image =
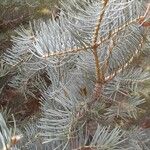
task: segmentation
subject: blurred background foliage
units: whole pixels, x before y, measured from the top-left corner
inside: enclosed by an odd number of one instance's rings
[[[11,113],[14,113],[15,117],[20,118],[19,120],[21,120],[25,118],[25,117],[32,116],[32,114],[38,111],[38,105],[39,107],[38,100],[34,97],[28,96],[26,97],[16,89],[10,88],[7,84],[11,78],[15,75],[16,71],[13,70],[13,74],[12,71],[9,67],[5,65],[1,58],[2,54],[7,50],[5,49],[11,48],[12,44],[11,37],[12,36],[16,35],[15,30],[18,28],[23,25],[23,26],[28,27],[30,21],[32,22],[33,20],[44,19],[44,20],[49,19],[57,14],[58,6],[58,0],[0,0],[0,106],[2,112],[4,108],[8,108],[8,111],[9,109]],[[7,76],[5,73],[6,69],[8,72]]]
[[[56,9],[56,7],[54,7],[58,4],[58,0],[12,0],[0,0],[0,41],[0,55],[6,48],[11,47],[11,45],[10,38],[13,33],[14,35],[14,29],[21,25],[27,25],[29,21],[29,20],[38,19],[43,18],[41,19],[46,19],[51,17],[51,15],[55,13]]]

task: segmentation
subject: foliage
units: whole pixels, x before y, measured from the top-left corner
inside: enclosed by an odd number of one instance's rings
[[[24,139],[20,145],[16,145],[13,149],[32,149],[79,150],[92,150],[99,149],[106,150],[129,149],[135,149],[139,150],[148,146],[144,136],[141,143],[131,135],[136,132],[140,134],[140,128],[135,128],[134,132],[129,130],[126,126],[130,120],[136,120],[139,113],[141,104],[145,102],[138,92],[138,84],[149,79],[149,73],[139,67],[134,65],[133,61],[139,57],[144,51],[144,46],[149,47],[148,35],[149,31],[144,24],[148,18],[147,13],[150,9],[144,7],[143,1],[131,0],[127,1],[123,0],[80,1],[76,0],[66,0],[61,2],[60,6],[59,17],[53,16],[51,20],[41,20],[30,22],[29,28],[20,27],[16,32],[18,36],[12,37],[13,46],[4,53],[1,60],[13,70],[18,70],[18,73],[9,81],[9,86],[20,89],[25,94],[36,96],[35,89],[40,93],[40,115],[36,117],[22,129],[24,135]],[[128,140],[132,140],[131,145]],[[3,131],[1,136],[5,135]],[[5,143],[9,143],[6,139]],[[141,24],[141,19],[144,21]],[[10,135],[6,135],[8,136],[10,140]]]

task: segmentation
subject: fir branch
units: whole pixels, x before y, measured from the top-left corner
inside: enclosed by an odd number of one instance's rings
[[[110,118],[113,120],[116,116],[122,119],[136,118],[140,104],[144,103],[144,100],[133,94],[136,87],[130,88],[129,84],[136,83],[143,78],[133,77],[136,71],[140,74],[142,71],[134,70],[128,70],[129,65],[132,63],[133,59],[139,55],[143,46],[145,40],[144,36],[146,35],[139,24],[141,6],[141,2],[134,0],[129,1],[121,0],[109,0],[86,2],[82,2],[74,0],[68,0],[63,2],[58,21],[52,18],[52,21],[42,22],[44,21],[35,22],[33,26],[30,26],[30,30],[22,28],[18,33],[20,35],[16,38],[13,38],[14,43],[13,52],[9,49],[4,57],[5,61],[12,66],[21,62],[20,68],[26,73],[25,80],[26,81],[36,76],[36,83],[39,88],[48,89],[42,94],[41,105],[41,119],[30,128],[26,127],[27,138],[33,137],[30,142],[26,141],[25,144],[28,148],[37,148],[36,143],[40,145],[41,149],[46,147],[41,144],[41,139],[51,149],[65,150],[76,149],[80,150],[107,149],[114,150],[119,149],[123,149],[126,138],[120,128],[114,127],[114,124],[110,127],[98,125],[100,121],[103,117]],[[50,82],[49,86],[41,83],[39,70],[46,70],[46,74]],[[24,81],[23,76],[18,76],[18,81]],[[107,106],[106,98],[111,99],[109,106]],[[37,126],[41,133],[36,137],[38,131]],[[92,124],[95,129],[88,128]],[[19,82],[12,82],[13,86]],[[143,79],[148,78],[144,74]],[[105,106],[99,107],[102,103]],[[22,87],[26,87],[26,82]],[[103,124],[107,123],[105,119]],[[98,124],[97,131],[95,128]],[[30,134],[30,130],[34,131]],[[129,143],[127,148],[130,148]]]
[[[131,64],[135,57],[137,57],[138,54],[139,56],[139,49],[141,49],[143,44],[143,41],[145,40],[142,39],[139,45],[139,47],[135,52],[135,54],[127,61],[129,62],[127,62],[122,66],[116,70],[110,75],[106,77],[105,78],[106,83],[107,82],[111,80],[118,74],[121,72]]]
[[[97,46],[98,48],[97,44],[97,40],[100,28],[100,25],[104,16],[105,10],[106,10],[106,6],[108,2],[108,0],[106,0],[105,2],[104,0],[104,5],[102,9],[102,12],[100,12],[100,15],[98,19],[98,23],[96,25],[93,38],[93,45],[92,43],[93,47],[93,52],[95,60],[96,75],[96,79],[97,81],[95,82],[99,83],[103,83],[104,79],[104,77],[100,68],[98,55],[97,50]]]

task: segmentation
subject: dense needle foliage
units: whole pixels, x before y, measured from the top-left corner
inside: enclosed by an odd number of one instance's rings
[[[12,77],[8,84],[11,87],[19,89],[25,96],[29,95],[40,99],[40,110],[33,118],[27,121],[16,121],[12,116],[14,124],[10,127],[6,125],[7,120],[9,113],[5,110],[0,117],[0,149],[5,150],[9,149],[16,150],[20,149],[39,150],[118,150],[124,149],[135,150],[148,150],[150,147],[149,140],[150,130],[140,127],[135,121],[142,112],[141,106],[145,103],[144,97],[139,94],[139,84],[149,79],[149,72],[133,62],[143,54],[149,54],[149,16],[150,6],[141,0],[65,0],[60,2],[60,7],[57,16],[54,15],[51,20],[41,20],[30,22],[28,29],[22,26],[16,30],[17,36],[12,37],[13,46],[2,55],[1,64],[4,77],[15,71],[15,76]]]

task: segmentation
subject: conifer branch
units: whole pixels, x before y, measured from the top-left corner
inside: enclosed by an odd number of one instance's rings
[[[43,55],[43,59],[48,59],[50,57],[60,57],[70,54],[74,54],[78,52],[87,51],[89,49],[94,48],[91,46],[85,46],[83,47],[74,49],[70,49],[63,51],[59,51],[55,50],[58,52],[53,52],[47,53]]]
[[[135,19],[125,23],[121,26],[116,29],[115,29],[112,31],[110,33],[107,37],[103,38],[101,38],[101,40],[97,42],[97,46],[99,46],[110,39],[111,37],[112,39],[115,38],[118,34],[118,33],[126,29],[126,27],[127,27],[132,24],[136,23],[140,23],[138,22],[141,17],[142,16],[135,18]]]
[[[145,37],[144,29],[140,26],[141,16],[139,18],[140,11],[142,7],[140,6],[141,2],[134,0],[126,1],[128,0],[85,0],[84,2],[79,0],[66,0],[61,11],[57,20],[35,22],[34,27],[31,31],[24,29],[18,32],[19,37],[14,39],[14,46],[11,53],[10,49],[4,59],[7,63],[15,68],[21,63],[21,68],[26,74],[18,77],[19,82],[24,80],[24,76],[28,82],[35,75],[38,87],[45,90],[39,90],[41,95],[41,113],[40,118],[37,123],[33,121],[33,125],[28,131],[26,138],[34,137],[29,143],[25,143],[23,148],[34,149],[40,148],[35,143],[39,143],[41,149],[74,150],[85,150],[108,149],[114,150],[123,148],[125,144],[126,136],[122,130],[113,124],[109,128],[106,124],[115,122],[114,118],[119,116],[121,119],[136,118],[138,106],[145,101],[134,94],[135,87],[129,87],[125,80],[134,82],[142,76],[141,70],[135,69],[129,70],[128,67],[132,62],[140,53],[144,43]],[[43,80],[39,72],[41,68],[46,72],[46,76],[48,76],[49,84],[41,84]],[[10,148],[15,142],[14,137],[10,138]],[[18,83],[15,79],[11,84],[15,86]],[[41,145],[42,141],[46,146]],[[132,149],[128,144],[128,149]],[[143,78],[148,77],[143,75]],[[110,101],[105,101],[109,99]]]
[[[141,49],[143,45],[144,41],[144,40],[142,37],[140,44],[139,43],[139,47],[140,48],[136,49],[135,54],[127,61],[129,62],[127,62],[122,66],[116,70],[110,75],[106,77],[105,78],[105,82],[109,82],[111,80],[118,74],[121,72],[131,64],[135,57],[137,57],[139,54],[139,49]]]
[[[99,33],[100,27],[100,25],[104,16],[106,8],[106,6],[109,0],[105,0],[103,6],[102,12],[101,12],[99,17],[98,20],[98,24],[97,22],[96,27],[94,32],[93,41],[93,45],[92,43],[93,47],[93,53],[95,60],[95,64],[96,78],[97,81],[95,82],[99,83],[103,83],[104,81],[104,76],[100,67],[99,61],[100,63],[98,56],[97,47],[98,49],[97,41]]]

